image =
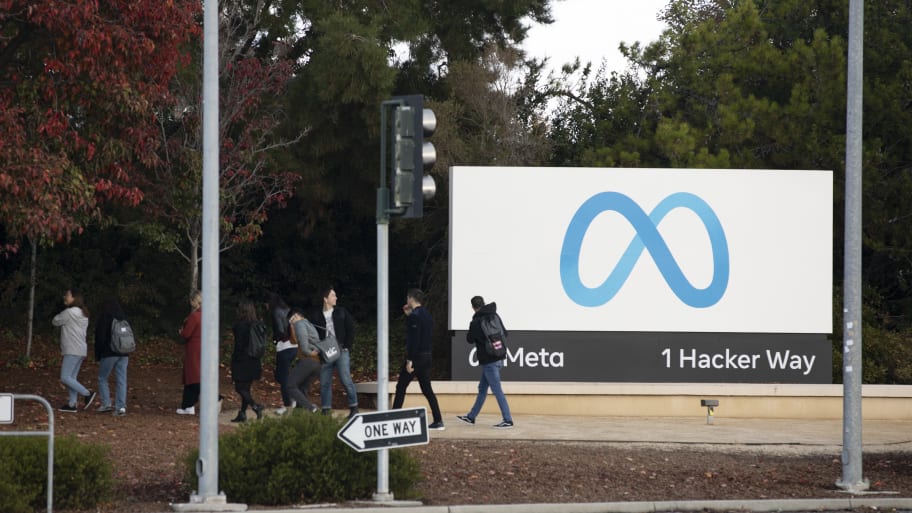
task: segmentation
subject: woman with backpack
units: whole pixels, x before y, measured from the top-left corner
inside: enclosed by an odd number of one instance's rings
[[[109,298],[102,307],[100,315],[95,328],[94,347],[95,359],[99,362],[98,379],[98,392],[101,405],[95,410],[100,413],[112,411],[114,416],[126,416],[127,376],[129,354],[117,352],[112,346],[113,333],[112,328],[115,320],[124,321],[126,317],[118,301],[114,298]],[[112,405],[108,379],[113,370],[116,379],[115,400],[113,406]]]
[[[275,345],[276,355],[274,376],[280,386],[282,401],[282,405],[276,410],[276,414],[281,415],[285,414],[289,408],[294,406],[294,402],[290,394],[290,388],[287,383],[292,364],[298,352],[298,345],[291,340],[289,320],[288,320],[290,308],[278,293],[270,293],[268,305],[269,317],[272,325],[273,341]]]
[[[265,342],[266,326],[258,319],[255,307],[252,301],[244,299],[239,303],[237,311],[237,320],[233,326],[234,344],[231,361],[232,378],[235,384],[235,389],[240,396],[242,401],[239,412],[232,422],[246,422],[246,412],[248,405],[256,413],[257,419],[261,419],[264,408],[263,404],[258,404],[253,398],[251,391],[252,382],[261,378],[262,368],[262,347]]]

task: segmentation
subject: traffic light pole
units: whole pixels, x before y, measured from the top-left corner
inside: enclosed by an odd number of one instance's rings
[[[431,143],[423,142],[424,137],[432,135],[436,127],[436,118],[432,110],[424,108],[423,96],[408,95],[381,102],[380,181],[377,193],[377,338],[377,411],[389,410],[389,359],[388,355],[389,339],[389,264],[389,223],[392,216],[417,218],[422,216],[423,200],[432,198],[435,191],[433,177],[423,175],[425,167],[433,166],[436,159],[436,151]],[[389,469],[388,449],[379,449],[378,454],[377,477],[377,490],[373,497],[375,501],[393,501],[393,494],[389,489]],[[392,194],[388,185],[387,164],[387,154],[391,148],[394,168]],[[395,135],[392,146],[388,144],[389,128],[387,114],[388,110],[394,113]]]
[[[389,206],[390,197],[387,185],[386,155],[387,149],[387,107],[400,105],[400,101],[384,101],[381,106],[381,144],[380,167],[380,185],[377,191],[377,342],[377,411],[384,411],[389,409],[388,385],[389,381],[388,358],[389,336],[389,283],[388,274],[389,232],[390,211]],[[389,488],[389,475],[388,470],[389,458],[388,449],[380,449],[377,453],[377,489],[372,498],[376,501],[391,501],[395,498]]]

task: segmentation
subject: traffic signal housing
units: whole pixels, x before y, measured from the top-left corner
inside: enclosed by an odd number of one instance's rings
[[[433,167],[436,161],[436,150],[432,143],[424,140],[432,135],[436,128],[436,117],[432,110],[425,108],[422,95],[395,96],[394,99],[401,103],[394,110],[393,173],[393,206],[397,209],[404,209],[401,217],[414,218],[422,216],[424,200],[432,199],[436,192],[436,185],[432,176],[424,173]]]

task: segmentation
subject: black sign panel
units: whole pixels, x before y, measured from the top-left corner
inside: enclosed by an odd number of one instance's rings
[[[425,407],[402,409],[356,414],[343,426],[337,434],[338,438],[359,452],[415,445],[427,444],[429,440]]]
[[[508,354],[502,374],[505,380],[516,381],[642,382],[739,383],[801,383],[832,384],[832,347],[825,334],[694,333],[598,332],[511,332],[508,341]],[[479,375],[474,345],[466,343],[465,331],[455,331],[452,340],[452,379],[457,380],[476,380]]]

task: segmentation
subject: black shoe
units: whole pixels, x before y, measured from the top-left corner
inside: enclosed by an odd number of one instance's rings
[[[475,419],[472,418],[467,415],[461,415],[456,418],[463,422],[472,425],[476,424],[475,423]]]
[[[350,407],[350,412],[346,419],[351,419],[351,418],[359,413],[359,409],[356,405],[355,407]]]
[[[492,427],[499,429],[511,429],[514,427],[514,423],[511,421],[507,421],[505,420],[495,425]]]
[[[444,424],[442,421],[438,421],[429,425],[428,428],[430,430],[445,430]]]
[[[252,407],[253,411],[255,412],[258,420],[262,419],[262,418],[264,407],[263,405],[255,405],[253,406]]]
[[[321,413],[324,415],[331,415],[332,410],[329,408],[322,408]]]
[[[59,411],[64,412],[76,412],[78,411],[76,407],[68,404],[65,404],[58,408]]]
[[[240,422],[245,422],[246,420],[246,413],[242,411],[237,414],[237,416],[233,419],[231,419],[231,422],[239,423]]]
[[[95,392],[90,391],[90,393],[84,400],[84,409],[88,409],[90,407],[97,395],[97,393]]]

